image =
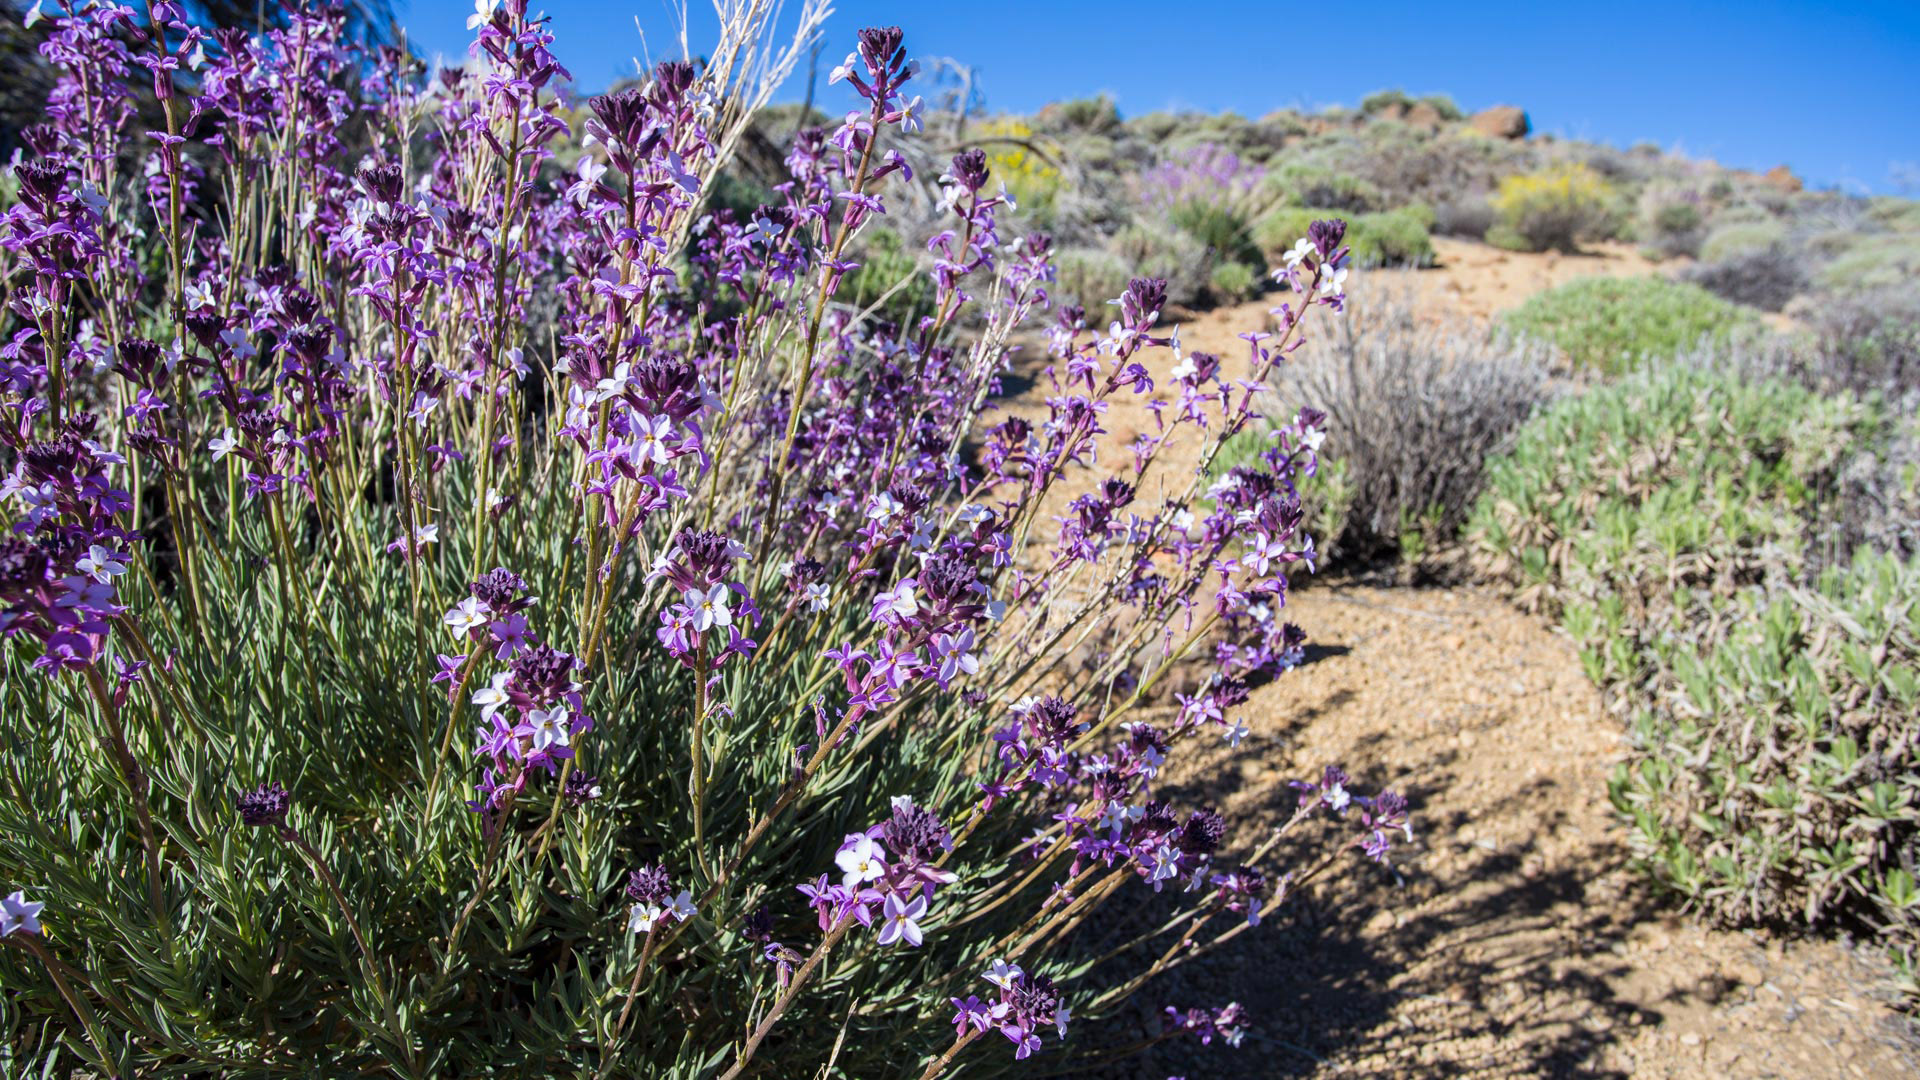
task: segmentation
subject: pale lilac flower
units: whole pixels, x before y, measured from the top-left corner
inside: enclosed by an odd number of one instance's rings
[[[672,420],[664,415],[656,415],[649,418],[636,418],[632,427],[632,442],[629,459],[636,468],[650,462],[657,464],[666,464],[672,459],[672,455],[664,440],[673,432]]]
[[[718,584],[703,592],[698,589],[690,589],[685,592],[683,599],[692,613],[693,625],[696,631],[703,632],[715,626],[725,627],[732,625],[732,614],[730,610],[731,592],[725,584]]]
[[[229,427],[224,430],[222,435],[214,437],[209,441],[208,445],[213,455],[213,460],[216,462],[239,447],[240,443],[236,436],[233,428]]]
[[[533,710],[527,714],[527,720],[531,727],[532,749],[537,752],[552,746],[566,747],[570,744],[569,711],[565,704],[544,710]]]
[[[122,557],[96,544],[89,547],[88,553],[80,558],[75,565],[76,569],[101,584],[110,584],[112,578],[125,574],[128,565],[121,560]]]
[[[1024,973],[1023,969],[1016,964],[1011,964],[996,958],[984,976],[987,981],[1004,990],[1010,990]]]
[[[40,934],[42,930],[38,917],[45,906],[43,902],[27,901],[23,890],[18,890],[0,900],[0,939],[17,933]]]
[[[1236,718],[1224,733],[1222,738],[1232,747],[1237,748],[1241,741],[1250,733],[1250,729],[1241,721]]]
[[[490,614],[485,604],[476,598],[469,596],[464,598],[444,615],[443,621],[456,637],[465,637],[470,631],[483,627],[489,620]]]
[[[911,902],[903,904],[896,893],[887,893],[883,906],[883,925],[877,940],[881,946],[894,944],[904,939],[909,945],[916,947],[922,944],[922,932],[917,922],[927,911],[928,902],[924,893],[916,894]]]
[[[483,719],[490,719],[500,707],[509,703],[509,695],[505,687],[512,676],[507,672],[502,672],[495,675],[488,686],[476,691],[471,698],[471,704],[478,708]]]

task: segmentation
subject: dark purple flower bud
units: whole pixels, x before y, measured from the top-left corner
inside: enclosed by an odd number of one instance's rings
[[[569,773],[564,788],[565,801],[569,807],[578,807],[599,799],[602,793],[601,783],[598,777],[588,775],[580,771],[576,770]]]
[[[496,612],[504,612],[511,608],[517,598],[527,587],[523,578],[504,568],[494,568],[470,584],[470,594]]]
[[[62,164],[44,161],[22,162],[14,168],[21,187],[21,193],[39,209],[42,214],[50,214],[54,205],[67,187],[67,170]]]
[[[1109,479],[1104,483],[1102,491],[1108,505],[1115,509],[1128,505],[1134,497],[1134,488],[1119,477],[1114,477]]]
[[[677,105],[694,82],[696,73],[692,64],[684,61],[664,61],[656,66],[651,90],[652,100],[662,108],[670,108]]]
[[[11,538],[0,542],[0,600],[14,602],[45,585],[49,558],[47,552],[39,546],[21,539]]]
[[[226,327],[225,319],[210,311],[202,309],[186,314],[185,322],[188,330],[203,348],[214,349]]]
[[[283,826],[290,803],[290,795],[278,782],[263,784],[254,790],[241,794],[236,801],[236,808],[243,824],[252,827]]]
[[[1314,220],[1309,226],[1308,239],[1323,260],[1331,258],[1343,241],[1347,225],[1343,219]]]
[[[765,944],[771,942],[774,928],[773,918],[768,908],[763,904],[743,917],[741,932],[746,939]]]
[[[909,855],[923,861],[931,861],[952,847],[951,834],[934,813],[903,799],[893,804],[892,817],[882,825],[882,839],[887,850],[899,855]]]
[[[978,193],[985,185],[990,177],[984,152],[976,148],[963,151],[955,155],[952,161],[952,177],[970,192]]]
[[[1202,809],[1194,812],[1181,828],[1174,842],[1183,853],[1196,857],[1210,854],[1217,849],[1226,832],[1226,823],[1223,817],[1210,809]]]
[[[162,351],[157,343],[145,339],[131,338],[121,342],[117,350],[119,361],[117,370],[133,382],[144,385],[150,385],[154,371],[162,365]]]
[[[1033,704],[1026,714],[1027,723],[1037,739],[1055,748],[1064,746],[1083,729],[1077,718],[1077,706],[1059,697],[1047,697]]]
[[[1251,693],[1243,679],[1229,678],[1222,681],[1214,692],[1215,700],[1224,708],[1235,707],[1247,701]]]
[[[641,867],[632,871],[625,889],[627,896],[636,902],[657,904],[665,902],[674,895],[673,882],[663,865],[655,864]]]
[[[576,665],[575,657],[543,643],[523,650],[514,658],[511,668],[511,690],[525,696],[529,702],[545,706],[558,700],[571,689]]]
[[[872,77],[877,81],[883,78],[905,60],[902,29],[897,26],[863,28],[857,34],[857,50]]]
[[[360,168],[357,177],[359,183],[369,196],[382,203],[390,205],[397,204],[401,199],[404,187],[404,176],[399,164],[368,163]]]
[[[637,87],[598,96],[589,100],[588,104],[609,137],[628,149],[633,149],[628,143],[638,141],[644,131],[647,112],[647,99],[644,91]]]
[[[1121,307],[1124,321],[1129,325],[1156,322],[1165,303],[1167,292],[1167,283],[1164,279],[1152,278],[1136,278],[1131,280],[1121,299]]]

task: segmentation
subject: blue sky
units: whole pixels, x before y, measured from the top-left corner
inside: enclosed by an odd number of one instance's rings
[[[990,108],[1027,111],[1051,100],[1107,92],[1128,116],[1164,108],[1231,109],[1253,117],[1278,107],[1353,103],[1377,88],[1449,93],[1468,111],[1501,102],[1527,107],[1537,130],[1622,145],[1646,141],[1732,166],[1761,169],[1785,162],[1815,186],[1920,194],[1920,0],[1845,4],[1644,2],[1625,0],[1604,4],[1403,3],[1383,0],[1360,4],[977,1],[964,3],[840,0],[828,25],[822,73],[847,51],[858,27],[882,22],[902,24],[913,56],[947,55],[976,68]],[[557,50],[584,90],[598,90],[644,55],[640,26],[656,60],[673,48],[675,21],[666,0],[533,0],[556,19]],[[417,51],[458,56],[464,53],[469,0],[397,0]],[[694,50],[711,37],[710,3],[688,0]],[[782,100],[799,100],[804,72],[786,87]],[[843,95],[822,93],[824,106],[845,107]]]

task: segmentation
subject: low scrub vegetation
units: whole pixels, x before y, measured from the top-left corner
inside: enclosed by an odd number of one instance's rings
[[[1668,281],[1657,277],[1587,277],[1535,295],[1504,317],[1505,326],[1515,333],[1551,344],[1574,369],[1614,373],[1631,370],[1651,359],[1668,359],[1706,344],[1720,346],[1739,336],[1750,336],[1758,324],[1751,312],[1728,302],[1695,285]]]

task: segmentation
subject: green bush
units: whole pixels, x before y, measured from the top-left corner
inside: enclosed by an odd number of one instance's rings
[[[879,303],[878,315],[904,326],[919,316],[930,313],[932,301],[932,283],[898,233],[886,228],[870,228],[859,234],[853,258],[861,264],[848,273],[842,286],[842,297],[851,305],[862,310]]]
[[[1613,708],[1633,716],[1629,755],[1612,780],[1613,803],[1632,822],[1635,863],[1717,920],[1736,923],[1865,921],[1878,929],[1911,983],[1917,922],[1911,871],[1920,824],[1915,619],[1920,601],[1920,565],[1862,551],[1849,569],[1830,568],[1812,589],[1801,587],[1809,528],[1834,511],[1835,481],[1853,450],[1880,427],[1875,409],[1848,395],[1826,397],[1797,383],[1690,365],[1639,373],[1550,407],[1522,429],[1510,451],[1492,462],[1467,534],[1488,568],[1528,605],[1555,613]]]
[[[1274,170],[1263,181],[1259,193],[1269,206],[1276,203],[1297,207],[1315,207],[1346,214],[1353,214],[1383,209],[1387,204],[1386,197],[1378,185],[1362,177],[1323,166],[1291,162]]]
[[[1196,302],[1207,283],[1214,257],[1204,242],[1186,231],[1167,223],[1148,224],[1136,222],[1123,228],[1110,239],[1108,248],[1127,270],[1119,280],[1122,287],[1133,277],[1161,278],[1167,280],[1167,299],[1174,304],[1191,305]],[[1119,295],[1119,290],[1099,296],[1095,302],[1100,303]]]
[[[1641,194],[1638,206],[1637,238],[1642,246],[1656,257],[1697,254],[1702,242],[1705,220],[1704,201],[1696,189],[1688,185],[1656,181],[1648,184]]]
[[[1205,247],[1212,257],[1222,263],[1242,263],[1251,266],[1265,266],[1265,260],[1260,248],[1255,242],[1246,218],[1230,206],[1194,199],[1174,205],[1169,216],[1174,224]]]
[[[1239,302],[1257,295],[1262,283],[1262,273],[1245,262],[1231,261],[1221,263],[1215,266],[1209,278],[1209,287],[1216,297],[1225,302]]]
[[[1838,292],[1890,288],[1908,284],[1920,278],[1920,236],[1909,234],[1880,234],[1855,237],[1841,254],[1815,274],[1817,282],[1828,289]]]
[[[1260,250],[1273,254],[1286,250],[1302,237],[1313,220],[1337,217],[1345,217],[1349,225],[1346,238],[1355,264],[1365,267],[1388,265],[1430,266],[1434,255],[1428,230],[1432,219],[1431,210],[1421,206],[1351,216],[1329,209],[1282,208],[1270,212],[1254,223],[1251,233]]]
[[[1630,752],[1610,783],[1613,803],[1631,822],[1634,860],[1653,880],[1723,922],[1738,923],[1866,924],[1877,929],[1909,994],[1920,993],[1915,977],[1916,946],[1920,946],[1920,894],[1913,875],[1920,849],[1920,695],[1920,563],[1874,555],[1824,573],[1815,588],[1744,592],[1734,601],[1711,604],[1706,625],[1726,632],[1707,642],[1677,636],[1652,643],[1660,676],[1653,705],[1638,710],[1630,732]]]
[[[1737,221],[1727,224],[1716,224],[1701,245],[1698,252],[1701,261],[1712,263],[1729,261],[1739,256],[1768,250],[1782,245],[1786,238],[1786,227],[1777,220],[1761,221]]]
[[[1699,345],[1704,338],[1715,344],[1752,334],[1759,324],[1753,313],[1714,296],[1698,286],[1652,277],[1620,278],[1590,276],[1536,295],[1505,316],[1505,325],[1515,333],[1542,340],[1557,347],[1575,368],[1618,372],[1632,369],[1648,358],[1664,358]]]
[[[1062,303],[1077,303],[1089,312],[1090,325],[1095,325],[1105,301],[1118,297],[1133,275],[1132,267],[1119,256],[1101,248],[1067,248],[1057,252],[1055,258],[1056,283],[1053,292],[1055,300]]]

